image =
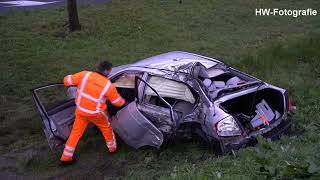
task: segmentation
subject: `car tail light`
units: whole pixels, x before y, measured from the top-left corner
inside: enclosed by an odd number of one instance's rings
[[[235,120],[232,116],[229,116],[216,123],[215,128],[216,126],[217,134],[220,136],[225,136],[223,137],[230,136],[238,136],[242,134],[241,130],[240,130],[239,126]]]
[[[288,96],[288,105],[287,109],[288,107],[288,112],[292,112],[292,100],[291,96]]]
[[[292,100],[291,96],[289,96],[289,92],[287,91],[285,91],[284,96],[285,94],[286,106],[287,110],[289,113],[292,112],[293,109]]]

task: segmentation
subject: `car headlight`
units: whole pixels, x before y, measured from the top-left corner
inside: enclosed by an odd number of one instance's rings
[[[241,131],[237,123],[233,117],[231,116],[229,116],[220,121],[216,124],[217,134],[220,136],[237,136],[241,135]]]

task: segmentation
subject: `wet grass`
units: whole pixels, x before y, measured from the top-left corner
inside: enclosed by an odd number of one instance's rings
[[[320,4],[317,0],[295,1],[224,1],[217,0],[213,1],[183,1],[180,5],[179,1],[120,1],[98,6],[87,6],[79,8],[80,21],[84,30],[70,34],[66,28],[66,9],[38,10],[27,12],[11,13],[0,15],[0,78],[1,82],[0,95],[0,153],[0,172],[25,176],[49,178],[54,177],[69,179],[104,178],[114,178],[125,177],[149,179],[154,178],[166,179],[170,178],[185,179],[195,178],[202,179],[222,178],[227,179],[242,178],[247,179],[260,178],[319,178],[320,156],[319,152],[320,102],[320,34],[320,16],[295,18],[285,17],[254,17],[254,9],[258,7],[297,8],[319,8]],[[258,146],[241,150],[230,155],[218,157],[207,149],[201,147],[196,143],[191,143],[174,145],[157,150],[151,148],[136,150],[124,145],[117,154],[107,155],[101,134],[94,129],[88,130],[78,146],[77,151],[79,160],[75,166],[63,168],[56,165],[61,152],[54,153],[50,151],[41,129],[42,125],[38,113],[34,110],[29,89],[38,84],[54,81],[60,81],[64,75],[84,69],[92,69],[101,58],[110,58],[115,65],[130,63],[149,56],[173,50],[184,50],[221,59],[241,70],[266,81],[289,90],[297,109],[294,118],[293,135],[284,137],[279,141],[271,142],[260,138]],[[304,129],[304,134],[298,134],[300,129]]]

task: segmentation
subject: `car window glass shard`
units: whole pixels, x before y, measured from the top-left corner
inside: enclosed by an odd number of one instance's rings
[[[185,84],[181,83],[171,80],[160,77],[155,76],[151,76],[150,80],[149,78],[149,83],[162,97],[166,97],[171,98],[183,100],[189,102],[193,104],[195,103],[195,99],[191,91]],[[148,87],[146,87],[145,94],[146,95],[156,96],[156,94]]]

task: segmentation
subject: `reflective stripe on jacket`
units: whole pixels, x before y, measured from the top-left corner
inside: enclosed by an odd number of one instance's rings
[[[90,115],[96,114],[102,112],[106,110],[106,100],[108,100],[115,106],[121,106],[126,102],[120,95],[117,91],[115,87],[110,81],[107,77],[101,75],[95,72],[83,71],[72,75],[64,76],[64,86],[77,86],[77,93],[75,98],[75,102],[78,110],[79,110],[85,114]]]

